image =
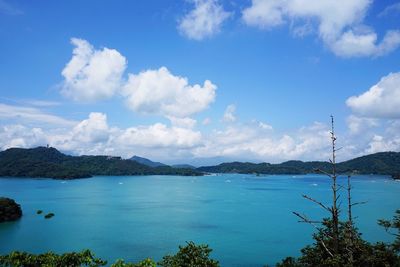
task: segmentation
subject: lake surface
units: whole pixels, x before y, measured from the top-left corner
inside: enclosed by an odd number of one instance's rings
[[[260,176],[232,174],[196,177],[162,176],[143,176],[103,177],[66,181],[43,179],[0,178],[0,195],[13,198],[22,205],[24,216],[17,222],[0,224],[0,255],[15,250],[21,250],[37,253],[52,250],[61,253],[89,248],[98,256],[111,262],[120,257],[130,261],[138,261],[147,257],[159,260],[168,253],[175,253],[180,245],[191,240],[197,243],[208,243],[213,250],[212,257],[220,261],[222,266],[261,266],[274,263],[287,256],[298,256],[300,249],[311,242],[312,226],[298,222],[292,211],[304,213],[316,220],[328,215],[320,207],[300,197],[303,193],[329,204],[331,200],[330,181],[326,176],[312,175],[287,176],[283,175]],[[388,241],[392,238],[376,224],[377,218],[391,218],[400,206],[400,183],[383,176],[354,176],[352,180],[354,201],[369,201],[364,205],[356,206],[353,212],[358,217],[356,222],[365,239],[372,241]],[[55,213],[55,217],[46,221],[42,215],[35,214],[38,209]],[[343,208],[346,202],[344,190],[342,194]],[[340,180],[340,184],[345,184],[345,180]]]

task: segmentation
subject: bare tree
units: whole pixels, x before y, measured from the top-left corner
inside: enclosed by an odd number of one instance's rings
[[[339,250],[339,215],[338,200],[341,196],[337,193],[340,189],[337,183],[336,158],[336,152],[340,149],[336,149],[336,138],[334,130],[334,118],[335,117],[331,116],[331,129],[330,133],[331,137],[332,157],[329,161],[331,163],[332,171],[331,173],[319,169],[315,170],[326,175],[331,178],[332,182],[332,206],[328,206],[319,201],[318,201],[313,198],[306,195],[301,195],[306,199],[310,201],[315,203],[325,210],[331,214],[332,226],[332,235],[326,237],[332,240],[332,246],[330,247],[325,243],[323,239],[319,240],[324,248],[331,257],[333,257],[338,254]],[[300,218],[300,222],[308,223],[312,225],[317,228],[316,224],[321,222],[308,219],[306,215],[301,215],[297,212],[293,212],[296,216]]]

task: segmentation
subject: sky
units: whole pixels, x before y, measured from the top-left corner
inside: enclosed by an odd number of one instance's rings
[[[167,163],[213,164],[233,160],[274,163],[289,160],[328,160],[330,148],[330,116],[334,115],[340,161],[367,154],[384,151],[400,151],[400,2],[384,0],[320,0],[148,0],[144,1],[122,0],[56,0],[0,0],[0,151],[12,147],[35,147],[49,144],[63,152],[74,155],[113,155],[127,158],[136,155]]]

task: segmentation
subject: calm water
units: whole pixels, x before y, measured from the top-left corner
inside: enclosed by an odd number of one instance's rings
[[[330,198],[329,180],[323,176],[312,175],[298,176],[270,176],[258,177],[250,175],[229,175],[197,177],[155,176],[98,177],[71,181],[62,181],[46,179],[28,179],[4,178],[0,179],[0,195],[16,199],[23,207],[24,216],[19,222],[0,224],[0,253],[4,254],[12,250],[23,250],[36,253],[52,250],[58,252],[64,252],[89,248],[98,256],[111,261],[120,258],[135,262],[149,256],[159,261],[164,254],[176,252],[178,245],[190,240],[200,243],[208,243],[214,250],[212,256],[220,261],[223,266],[261,266],[265,264],[273,264],[288,255],[297,256],[301,248],[312,241],[310,236],[313,230],[311,226],[297,223],[297,218],[290,212],[295,211],[303,212],[316,220],[327,214],[314,204],[301,198],[302,192],[329,204]],[[369,201],[364,205],[355,207],[354,213],[358,216],[357,223],[365,238],[370,241],[387,240],[391,238],[376,224],[377,218],[391,218],[395,210],[400,207],[400,183],[383,176],[355,176],[353,180],[353,196],[356,201]],[[46,220],[35,212],[39,209],[57,214],[52,219]]]

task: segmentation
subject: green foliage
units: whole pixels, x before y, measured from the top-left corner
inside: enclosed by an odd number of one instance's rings
[[[296,258],[290,257],[286,257],[288,258],[283,259],[281,263],[277,263],[276,266],[277,267],[302,267]]]
[[[19,204],[18,204],[12,199],[8,198],[0,197],[0,222],[13,221],[19,219],[22,215],[22,210]]]
[[[382,219],[378,221],[378,224],[384,227],[387,232],[395,236],[396,238],[392,245],[392,247],[395,251],[399,253],[400,251],[400,209],[398,210],[396,210],[395,214],[392,220],[391,221]]]
[[[341,222],[339,225],[339,251],[332,257],[325,248],[325,246],[328,248],[332,247],[332,241],[333,225],[331,219],[324,219],[321,226],[317,232],[313,235],[314,243],[305,247],[301,251],[301,256],[297,259],[289,257],[276,265],[278,267],[297,267],[302,266],[306,267],[319,266],[323,267],[354,266],[372,267],[379,266],[400,266],[400,257],[391,246],[380,242],[372,244],[362,239],[360,234],[357,229],[350,227],[348,223]],[[350,261],[349,252],[352,252],[353,261]],[[350,232],[353,237],[350,243],[349,236]]]
[[[70,179],[90,177],[94,175],[182,175],[186,176],[195,175],[203,175],[199,172],[191,169],[185,169],[173,168],[169,166],[151,167],[144,165],[132,160],[124,160],[119,157],[101,156],[82,156],[78,157],[65,155],[54,148],[38,147],[33,149],[11,148],[0,152],[0,176],[19,177],[43,177],[63,179]]]
[[[162,261],[158,263],[160,266],[169,267],[215,267],[219,266],[218,261],[209,258],[210,254],[213,251],[206,245],[197,245],[193,241],[187,242],[187,245],[183,247],[179,245],[179,251],[174,255],[168,255],[163,257]]]
[[[151,259],[148,258],[138,263],[125,263],[124,260],[120,259],[115,262],[115,263],[110,266],[113,267],[155,267],[157,266],[155,262]]]
[[[95,267],[107,265],[107,262],[95,257],[93,253],[89,250],[85,250],[78,253],[73,252],[59,255],[52,252],[37,255],[24,252],[14,251],[7,255],[0,256],[0,266],[5,267],[78,267],[82,266]],[[179,252],[175,255],[168,255],[164,257],[162,261],[158,265],[166,267],[219,267],[218,261],[208,258],[212,250],[206,245],[198,245],[189,241],[185,247],[179,246]],[[130,263],[120,259],[111,265],[111,267],[156,267],[158,264],[148,257],[138,263]]]
[[[300,174],[313,173],[317,169],[319,169],[327,172],[331,170],[331,165],[329,162],[315,161],[310,162],[296,161],[292,160],[278,164],[261,163],[257,164],[253,163],[246,163],[238,162],[224,163],[214,166],[202,167],[198,168],[199,171],[217,173],[248,173],[271,174]],[[340,173],[352,173],[354,172],[362,174],[380,174],[393,175],[394,179],[400,172],[400,152],[380,152],[336,164],[337,172]]]
[[[104,266],[107,262],[95,257],[90,250],[85,250],[79,253],[73,252],[59,255],[52,252],[48,252],[43,254],[36,255],[23,252],[15,251],[7,255],[0,256],[0,266],[7,267],[77,267],[84,266],[93,267]]]

